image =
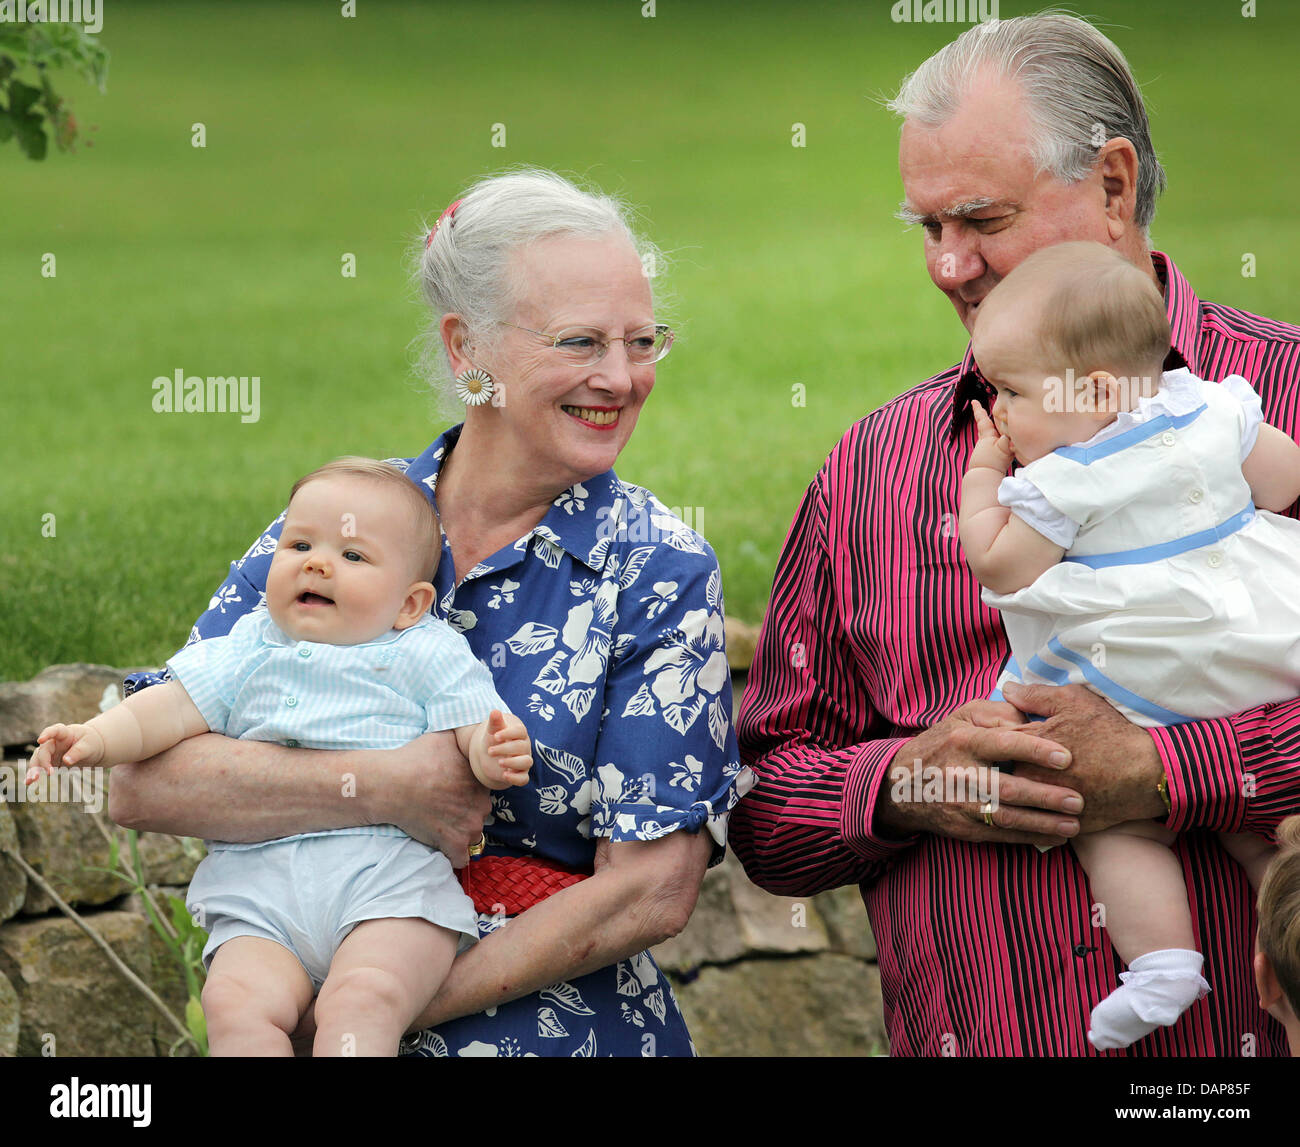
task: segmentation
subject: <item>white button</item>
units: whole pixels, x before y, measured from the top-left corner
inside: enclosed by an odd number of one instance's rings
[[[290,696],[285,698],[285,702],[286,706],[290,707],[294,707],[298,703],[296,697]]]
[[[307,658],[311,657],[311,649],[305,645],[299,647],[298,654],[300,657]]]
[[[1166,431],[1161,436],[1162,443],[1167,446],[1174,446],[1177,440],[1175,435],[1171,431]]]
[[[1207,556],[1207,564],[1212,568],[1219,568],[1223,562],[1223,555],[1217,551]]]
[[[1193,503],[1198,503],[1202,501],[1205,493],[1199,489],[1194,489],[1188,494],[1189,500]]]

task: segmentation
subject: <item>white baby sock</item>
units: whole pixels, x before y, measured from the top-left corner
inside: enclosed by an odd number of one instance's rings
[[[1159,1027],[1173,1024],[1187,1008],[1209,992],[1209,985],[1202,976],[1203,956],[1194,950],[1168,949],[1149,953],[1132,960],[1129,971],[1120,974],[1121,985],[1096,1007],[1091,1015],[1088,1039],[1098,1049],[1105,1050],[1126,1047]]]

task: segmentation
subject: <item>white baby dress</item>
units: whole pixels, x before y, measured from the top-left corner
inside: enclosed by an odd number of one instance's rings
[[[1300,521],[1255,509],[1240,463],[1253,450],[1262,418],[1259,398],[1246,380],[1234,375],[1221,383],[1205,382],[1184,369],[1164,373],[1161,388],[1084,443],[1060,448],[1002,481],[998,500],[1067,551],[1062,561],[1011,595],[982,591],[985,603],[1001,610],[1013,654],[997,685],[1019,680],[1027,684],[1085,684],[1103,694],[1136,725],[1155,726],[1224,716],[1300,695]]]

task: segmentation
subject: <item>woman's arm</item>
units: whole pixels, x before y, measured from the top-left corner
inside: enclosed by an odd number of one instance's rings
[[[425,734],[399,749],[318,751],[208,734],[191,738],[155,758],[114,768],[109,798],[109,816],[124,827],[235,842],[263,841],[297,833],[368,824],[393,823],[412,836],[442,850],[456,867],[468,862],[468,846],[478,839],[491,806],[489,793],[475,781],[450,732]]]
[[[693,833],[681,828],[657,840],[613,843],[603,839],[597,843],[594,875],[555,894],[511,920],[459,957],[435,999],[407,1029],[413,1032],[502,1004],[562,981],[570,981],[634,955],[682,931],[692,913],[713,847],[708,831]]]

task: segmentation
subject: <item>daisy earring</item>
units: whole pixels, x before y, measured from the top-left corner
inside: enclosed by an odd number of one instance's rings
[[[477,368],[472,368],[457,376],[455,382],[455,389],[458,399],[470,407],[486,404],[491,400],[494,388],[494,381],[489,373]]]

